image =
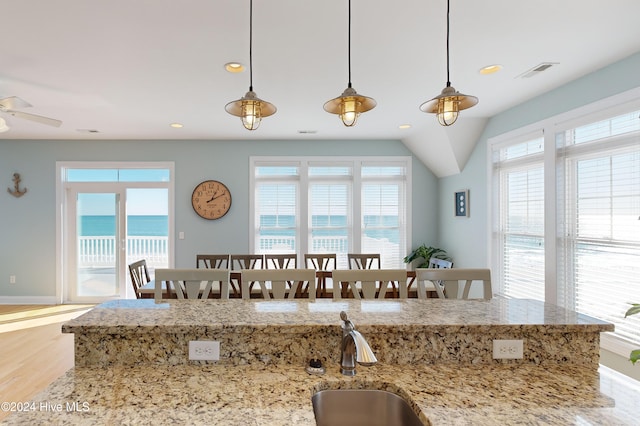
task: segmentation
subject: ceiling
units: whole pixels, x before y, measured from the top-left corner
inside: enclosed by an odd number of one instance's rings
[[[2,40],[0,44],[0,98],[16,95],[34,106],[20,110],[64,121],[59,129],[0,113],[10,128],[0,139],[220,139],[400,139],[440,177],[460,171],[489,117],[640,50],[640,0],[451,0],[450,47],[452,85],[461,92],[479,97],[479,105],[462,112],[457,123],[449,129],[438,126],[435,117],[421,112],[418,105],[438,95],[446,84],[446,0],[352,0],[351,66],[353,87],[361,94],[376,99],[378,107],[362,115],[355,127],[345,128],[337,116],[324,112],[323,103],[340,95],[348,83],[347,50],[347,0],[254,0],[253,22],[253,87],[258,96],[279,108],[275,115],[264,119],[259,129],[250,133],[242,127],[240,119],[225,113],[224,105],[243,96],[249,86],[249,73],[233,74],[224,71],[225,62],[249,63],[249,0],[113,0],[107,1],[61,0],[56,1],[24,0],[2,3]],[[558,63],[532,78],[518,77],[543,62]],[[493,75],[479,75],[480,67],[501,63],[503,70]],[[434,150],[442,154],[436,163],[431,157]],[[180,129],[169,127],[174,121],[185,125]],[[411,124],[411,129],[398,129],[400,124]]]

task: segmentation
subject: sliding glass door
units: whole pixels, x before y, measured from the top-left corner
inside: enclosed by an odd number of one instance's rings
[[[126,260],[124,230],[124,203],[120,202],[125,198],[123,192],[84,192],[77,189],[71,189],[68,195],[69,231],[68,239],[69,245],[69,277],[68,297],[70,301],[81,301],[124,297],[126,293],[120,271]]]

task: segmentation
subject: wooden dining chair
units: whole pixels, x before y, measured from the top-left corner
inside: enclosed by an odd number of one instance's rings
[[[243,299],[248,300],[251,298],[251,291],[249,288],[249,283],[255,283],[260,289],[260,293],[263,299],[268,300],[274,299],[279,300],[299,298],[306,298],[312,301],[316,299],[315,282],[316,277],[314,269],[246,269],[241,271],[243,288],[242,293]]]
[[[380,270],[381,266],[380,254],[361,254],[349,253],[347,254],[349,269],[372,269],[376,268]]]
[[[197,254],[196,257],[196,268],[219,269],[229,269],[230,258],[229,254]]]
[[[214,285],[219,288],[219,299],[229,299],[229,269],[156,269],[155,276],[155,298],[156,302],[160,302],[163,298],[163,283],[165,284],[169,298],[186,299],[200,299],[215,298],[217,289],[214,289]]]
[[[482,282],[483,288],[483,299],[490,299],[493,297],[492,290],[490,269],[464,268],[416,268],[416,280],[419,286],[422,281],[427,280],[436,283],[441,281],[445,283],[450,282],[457,287],[462,280],[464,284],[462,299],[469,299],[470,288],[473,282]],[[439,284],[435,284],[435,288],[440,298],[446,298]],[[422,292],[418,291],[419,298],[426,298],[426,291]]]
[[[297,254],[292,253],[290,254],[265,254],[264,256],[266,269],[278,269],[297,268]]]
[[[328,271],[332,270],[336,268],[337,260],[337,256],[335,253],[327,254],[313,253],[311,254],[304,254],[305,267],[309,268],[313,268],[317,271]]]
[[[408,295],[407,286],[407,271],[404,269],[354,269],[352,270],[334,270],[332,274],[333,276],[333,299],[339,299],[351,296],[356,299],[383,299],[391,297],[406,299]]]
[[[240,272],[245,269],[260,269],[264,268],[264,254],[236,254],[230,256],[231,267],[232,271]],[[243,289],[241,274],[238,276],[231,279],[231,289],[233,297],[240,298],[242,297],[242,287]],[[252,292],[254,283],[249,282],[249,290]]]
[[[151,281],[147,266],[145,258],[143,259],[132,263],[128,265],[131,280],[135,296],[139,299],[141,296],[139,289],[143,286]]]
[[[259,269],[263,268],[264,262],[264,255],[260,254],[237,254],[230,256],[231,268],[232,270],[255,269]]]
[[[418,298],[428,298],[430,293],[436,293],[438,298],[446,298],[445,289],[445,283],[441,280],[434,281],[422,279],[419,279],[416,273],[416,290]],[[433,269],[451,269],[453,265],[452,261],[431,257],[428,264],[428,268]]]
[[[328,297],[327,284],[328,277],[332,270],[336,269],[337,261],[337,255],[334,253],[313,253],[309,254],[304,254],[304,264],[306,268],[314,268],[316,271],[316,287],[317,297]]]
[[[197,254],[196,257],[196,268],[219,269],[230,269],[230,254]],[[240,298],[240,285],[235,283],[230,276],[230,291],[234,298]]]

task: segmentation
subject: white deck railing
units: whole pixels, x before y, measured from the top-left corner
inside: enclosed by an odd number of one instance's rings
[[[129,236],[127,240],[127,264],[144,258],[150,268],[165,267],[169,264],[168,253],[168,237],[158,236]],[[87,268],[111,266],[115,264],[115,236],[92,236],[78,238],[79,266]],[[349,253],[347,237],[338,237],[326,236],[312,239],[312,253],[338,253],[338,268],[346,268],[346,253]],[[366,244],[368,252],[381,253],[383,260],[383,268],[397,268],[399,263],[399,246],[384,240],[367,239]],[[295,237],[265,236],[260,238],[259,247],[259,253],[296,253]]]
[[[377,239],[365,237],[363,243],[363,248],[364,252],[373,253],[380,253],[382,260],[382,268],[400,268],[405,267],[402,259],[405,255],[400,253],[400,246],[396,243],[389,242],[387,239]],[[338,236],[313,237],[311,241],[312,248],[311,253],[337,253],[337,265],[338,269],[348,268],[347,259],[347,254],[349,251],[348,237]],[[295,245],[295,237],[281,236],[261,236],[259,240],[259,253],[293,253],[297,252]]]
[[[131,236],[127,238],[127,264],[141,259],[145,259],[149,267],[166,267],[168,264],[168,237],[158,236]],[[115,264],[115,237],[111,236],[92,236],[88,237],[79,237],[78,243],[79,263],[79,267],[95,267],[110,266]]]

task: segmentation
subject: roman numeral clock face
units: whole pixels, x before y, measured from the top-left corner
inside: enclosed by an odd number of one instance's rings
[[[228,212],[231,205],[231,194],[226,185],[218,181],[212,180],[208,180],[202,182],[196,186],[192,194],[192,205],[195,212],[203,218],[211,220],[221,218]]]

